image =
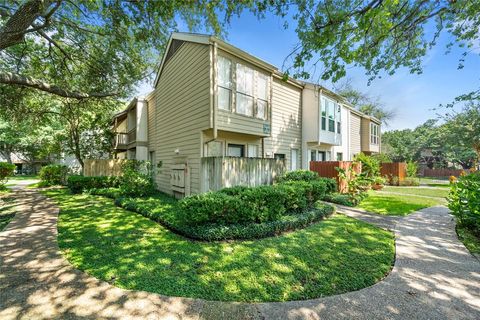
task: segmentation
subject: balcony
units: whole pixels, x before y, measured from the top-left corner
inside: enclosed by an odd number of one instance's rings
[[[116,132],[114,138],[114,149],[119,150],[127,150],[128,141],[128,134],[124,132]]]

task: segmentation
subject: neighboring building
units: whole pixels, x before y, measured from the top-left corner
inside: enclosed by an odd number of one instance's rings
[[[175,180],[180,179],[185,186],[184,194],[197,193],[207,191],[203,182],[205,175],[202,165],[202,157],[232,157],[284,159],[288,171],[308,167],[308,161],[348,160],[361,151],[368,153],[378,152],[380,145],[380,122],[355,110],[340,96],[324,88],[292,79],[285,80],[277,68],[215,37],[195,34],[174,33],[169,42],[156,78],[154,91],[145,97],[134,99],[124,111],[116,115],[112,122],[114,131],[118,133],[115,142],[116,157],[151,161],[162,165],[155,177],[160,190],[169,193],[176,191]]]

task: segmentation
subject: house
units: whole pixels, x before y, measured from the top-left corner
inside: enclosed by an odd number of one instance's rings
[[[210,161],[215,157],[222,159],[247,159],[241,163],[232,163],[222,174],[229,177],[242,176],[241,171],[246,162],[253,173],[275,171],[274,167],[281,163],[288,170],[307,168],[310,161],[349,160],[358,152],[374,153],[380,150],[380,122],[355,110],[342,97],[323,87],[289,78],[285,80],[283,74],[274,66],[251,55],[213,36],[183,33],[174,33],[170,38],[155,81],[155,88],[148,96],[135,98],[125,110],[115,116],[112,122],[113,129],[117,134],[115,140],[116,158],[147,160],[162,164],[154,176],[160,191],[183,195],[204,192],[212,188],[212,184],[207,183],[220,164]],[[221,183],[218,187],[229,186]]]

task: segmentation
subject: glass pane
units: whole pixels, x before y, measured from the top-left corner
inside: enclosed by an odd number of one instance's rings
[[[265,75],[258,73],[257,84],[257,97],[260,99],[264,100],[268,100],[268,83],[267,78]]]
[[[231,95],[230,94],[230,90],[222,87],[218,87],[218,108],[221,109],[226,110],[230,110],[230,106],[231,104],[230,99]]]
[[[248,115],[249,116],[253,116],[253,98],[240,93],[237,93],[236,106],[236,112],[240,114]]]
[[[224,87],[231,88],[231,61],[226,58],[219,56],[218,61],[218,71],[217,69],[218,75],[218,84]]]
[[[337,133],[340,134],[341,132],[341,123],[339,122],[337,122]]]
[[[258,99],[257,102],[257,118],[259,118],[265,120],[267,117],[267,105],[268,105],[267,101],[265,101]]]
[[[237,157],[243,157],[244,153],[244,146],[242,145],[235,145],[229,144],[228,147],[228,156]]]
[[[258,157],[258,146],[256,145],[248,145],[248,157]]]
[[[297,170],[298,156],[298,150],[296,149],[291,149],[291,170]]]
[[[324,117],[326,117],[326,108],[327,102],[325,98],[322,98],[321,101],[321,115]]]
[[[334,125],[335,127],[335,121],[333,119],[329,119],[329,131],[331,132],[335,132]]]
[[[328,102],[328,115],[329,119],[334,119],[334,106],[333,102],[329,101]]]
[[[317,159],[316,154],[317,156],[317,152],[315,150],[311,150],[310,153],[310,161],[316,161]]]
[[[326,130],[326,117],[322,117],[321,122],[321,128],[322,130]]]
[[[253,69],[247,67],[241,64],[237,63],[237,91],[243,93],[253,96],[253,89],[254,83],[253,79],[254,74]]]

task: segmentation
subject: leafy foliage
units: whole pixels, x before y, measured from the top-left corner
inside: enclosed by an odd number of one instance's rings
[[[295,170],[293,171],[289,171],[278,177],[277,178],[277,182],[280,183],[288,181],[310,181],[318,179],[319,177],[318,173],[313,171],[305,170]]]
[[[139,196],[137,197],[152,195],[156,190],[156,185],[153,178],[151,167],[151,163],[147,161],[131,160],[126,160],[122,165],[122,176],[120,180],[120,185],[119,185],[121,193],[127,196]]]
[[[67,178],[67,186],[72,193],[79,193],[93,189],[108,188],[117,188],[120,184],[121,177],[111,176],[90,176],[72,175]]]
[[[477,171],[463,176],[460,176],[457,182],[452,184],[451,191],[448,198],[449,203],[448,206],[460,225],[473,231],[478,236],[480,236],[480,172]]]
[[[8,181],[8,177],[12,176],[14,173],[16,167],[14,164],[10,164],[6,162],[0,162],[0,189],[4,188],[4,186]]]
[[[42,167],[39,173],[39,177],[41,181],[41,185],[44,186],[61,185],[65,185],[67,181],[68,167],[63,165],[57,165],[53,164],[51,165],[47,165]]]
[[[418,165],[416,162],[410,161],[406,163],[406,171],[407,177],[412,178],[416,178],[417,176],[418,169]]]

